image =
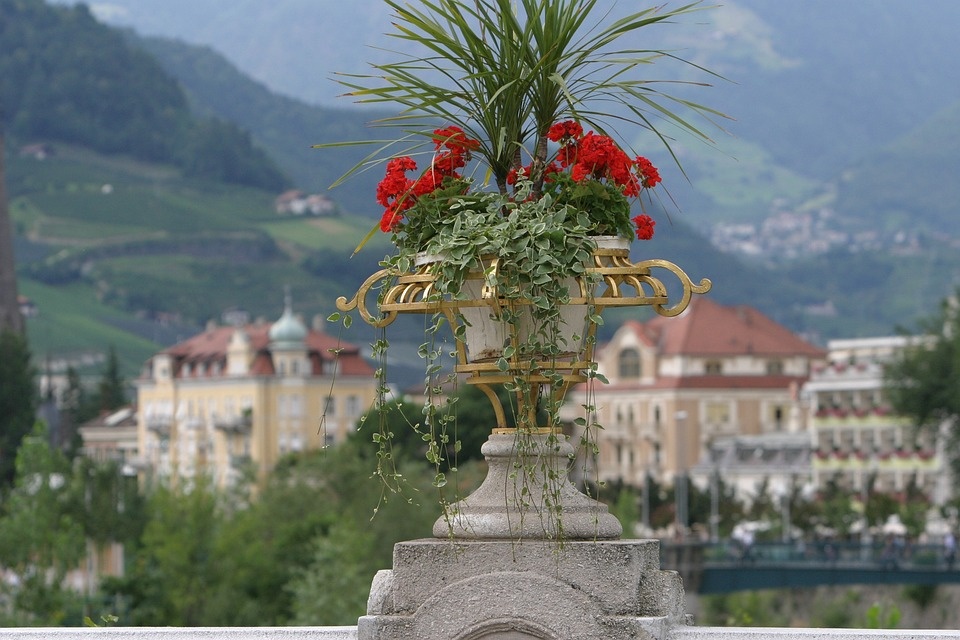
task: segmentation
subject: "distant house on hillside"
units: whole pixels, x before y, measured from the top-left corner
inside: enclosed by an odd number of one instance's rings
[[[308,194],[299,190],[289,190],[279,195],[275,200],[275,211],[281,215],[303,215],[326,216],[335,215],[338,211],[337,206],[329,197],[319,194]]]
[[[20,157],[31,157],[38,160],[43,160],[56,154],[54,146],[48,143],[35,143],[21,147],[19,153]]]
[[[24,295],[20,294],[18,297],[18,304],[21,315],[25,318],[31,318],[39,315],[39,311],[35,303],[31,299]]]

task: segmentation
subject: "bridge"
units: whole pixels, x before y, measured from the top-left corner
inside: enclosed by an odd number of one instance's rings
[[[930,545],[848,544],[827,542],[813,543],[758,543],[747,549],[733,542],[709,543],[673,543],[661,542],[661,568],[679,571],[686,590],[702,594],[718,594],[738,591],[780,588],[804,588],[825,585],[881,584],[930,584],[960,583],[960,561],[950,564],[944,557],[942,546]]]

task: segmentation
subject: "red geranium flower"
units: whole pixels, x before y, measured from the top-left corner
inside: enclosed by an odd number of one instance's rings
[[[632,220],[636,227],[636,235],[639,240],[648,240],[652,238],[654,234],[654,229],[656,222],[648,215],[642,214],[632,218]]]
[[[571,141],[578,140],[583,134],[583,128],[577,121],[567,120],[553,125],[549,130],[546,137],[553,142],[561,142],[568,143]]]
[[[480,145],[480,141],[467,137],[460,127],[452,125],[447,127],[441,128],[434,130],[433,134],[435,149],[439,150],[441,147],[445,147],[451,151],[463,154],[467,154],[473,150],[479,149]]]
[[[646,158],[638,155],[635,161],[636,167],[644,188],[652,188],[661,182],[662,180],[656,167]]]

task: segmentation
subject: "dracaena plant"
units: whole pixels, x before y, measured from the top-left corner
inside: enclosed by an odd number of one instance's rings
[[[510,177],[523,168],[535,198],[552,189],[555,202],[582,205],[618,200],[614,209],[629,211],[629,202],[621,202],[619,195],[638,195],[622,183],[614,189],[600,181],[578,180],[577,190],[566,188],[567,201],[557,193],[570,185],[571,173],[556,170],[555,159],[583,146],[586,154],[608,150],[623,153],[611,138],[610,127],[651,131],[676,161],[667,132],[678,129],[705,140],[709,139],[700,125],[721,113],[663,90],[666,84],[704,84],[653,79],[641,73],[660,61],[693,65],[669,51],[632,48],[625,44],[643,39],[643,30],[704,9],[699,1],[670,8],[658,6],[639,10],[605,24],[609,11],[596,0],[421,0],[415,3],[384,0],[394,12],[394,31],[388,34],[414,53],[397,53],[397,60],[373,65],[369,74],[342,74],[337,78],[358,103],[398,105],[402,111],[377,123],[409,132],[399,139],[382,142],[374,152],[340,179],[389,161],[387,176],[396,175],[402,159],[404,171],[414,171],[414,156],[422,156],[420,176],[411,179],[412,190],[397,199],[409,222],[421,211],[413,206],[428,191],[438,190],[437,198],[490,191],[505,195],[511,191]],[[599,223],[599,229],[630,237],[629,216],[617,215]],[[396,230],[396,207],[387,206],[381,228]],[[627,158],[641,176],[650,161]],[[580,131],[550,136],[570,121]],[[472,168],[475,178],[468,181],[455,172],[464,167]],[[551,173],[560,179],[551,185]]]

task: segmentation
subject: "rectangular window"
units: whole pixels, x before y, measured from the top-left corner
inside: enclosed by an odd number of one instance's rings
[[[336,416],[337,407],[336,398],[332,396],[328,396],[324,399],[323,414],[326,416],[331,418]]]
[[[348,417],[352,418],[360,416],[360,399],[356,395],[352,395],[347,397],[346,410]]]
[[[727,424],[730,420],[730,408],[728,403],[722,402],[712,402],[707,404],[706,409],[706,419],[709,424]]]
[[[770,408],[770,418],[774,426],[774,430],[780,431],[784,429],[786,418],[786,410],[783,406],[777,405]]]

